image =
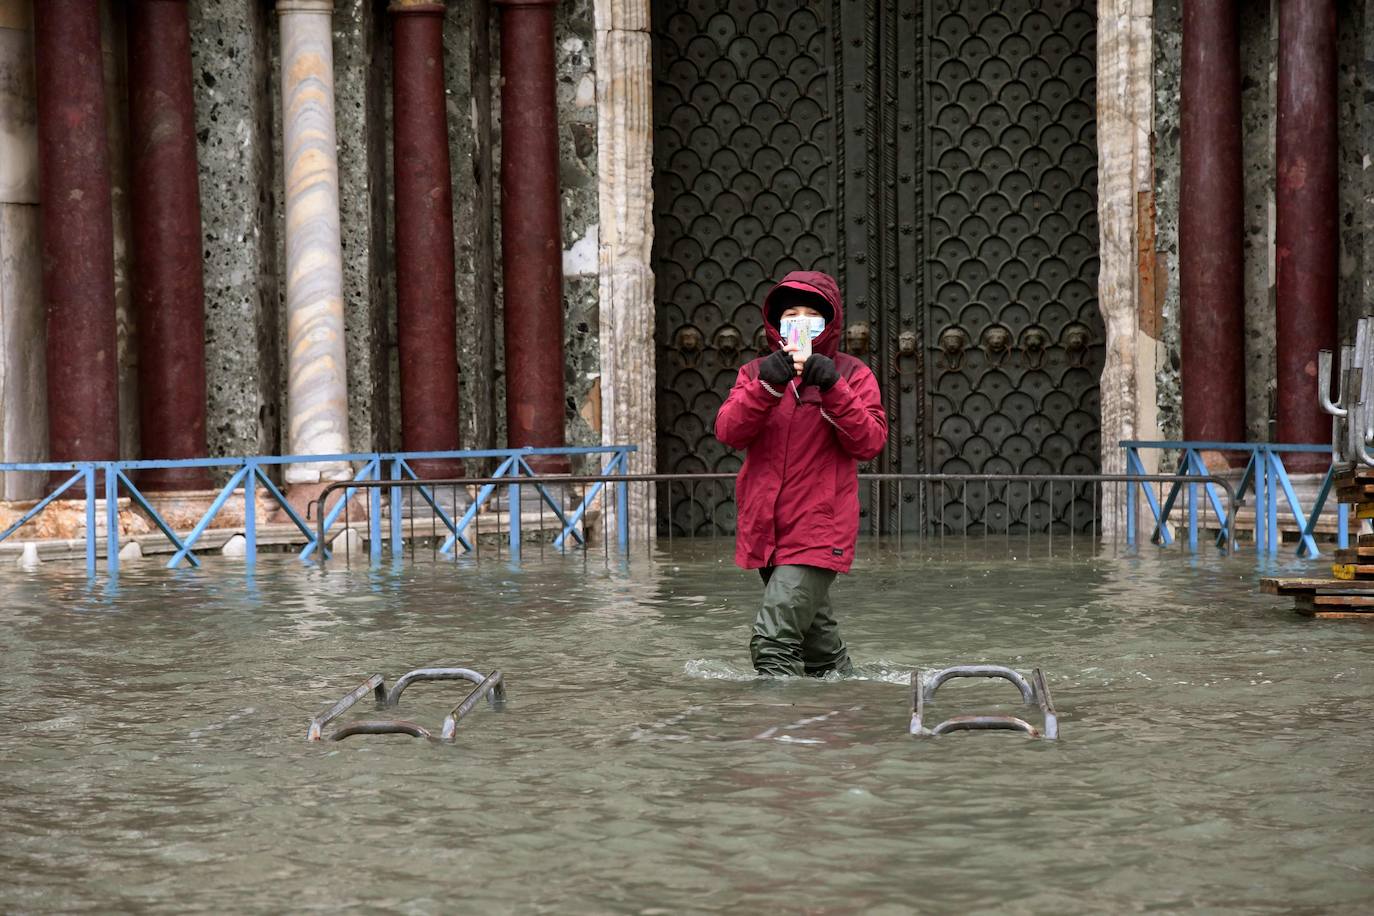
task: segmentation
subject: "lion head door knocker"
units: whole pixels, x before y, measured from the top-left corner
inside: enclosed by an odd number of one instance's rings
[[[992,325],[985,330],[982,336],[982,345],[988,356],[989,365],[1000,366],[1005,362],[1007,356],[1011,349],[1012,339],[1010,331],[999,325]]]
[[[845,330],[846,351],[852,355],[859,356],[865,355],[869,352],[871,331],[869,323],[865,321],[857,321],[850,324]]]
[[[722,359],[727,364],[732,364],[738,361],[739,355],[743,345],[743,339],[741,333],[734,326],[726,325],[718,330],[715,339],[714,344]]]
[[[767,356],[770,351],[770,344],[766,326],[760,326],[755,334],[753,343],[755,352],[760,356]]]
[[[1065,330],[1062,343],[1070,366],[1077,367],[1084,367],[1086,363],[1091,336],[1087,327],[1076,323],[1068,326]]]
[[[943,331],[939,336],[938,341],[941,357],[937,364],[942,371],[959,371],[962,367],[962,363],[970,342],[967,333],[960,327],[951,327]]]
[[[1034,326],[1026,329],[1022,335],[1020,347],[1025,367],[1032,369],[1040,369],[1043,365],[1049,344],[1048,334],[1041,328]]]
[[[704,349],[704,338],[700,330],[689,325],[681,328],[677,335],[674,349],[679,353],[684,367],[695,368],[699,362]]]

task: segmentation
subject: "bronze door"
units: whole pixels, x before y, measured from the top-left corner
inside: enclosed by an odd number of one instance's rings
[[[1006,2],[763,2],[759,0],[654,0],[655,231],[660,469],[666,472],[736,470],[740,459],[711,436],[713,418],[741,363],[761,352],[759,302],[771,283],[792,268],[819,268],[836,274],[846,298],[846,348],[867,361],[879,378],[892,428],[888,448],[867,470],[900,472],[999,473],[1095,470],[1104,333],[1096,309],[1096,151],[1094,135],[1094,7],[1061,0]],[[907,487],[864,493],[864,511],[872,528],[1034,530],[1088,515],[1070,506],[1070,490],[1061,487],[1055,499],[1009,499],[1002,488],[973,488],[957,500]],[[734,515],[727,489],[673,494],[675,533],[730,532]]]

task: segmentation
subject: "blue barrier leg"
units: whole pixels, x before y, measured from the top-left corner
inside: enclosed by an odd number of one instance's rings
[[[508,489],[509,531],[511,558],[513,562],[520,563],[522,534],[521,525],[521,485],[513,484]]]
[[[1191,553],[1196,553],[1198,549],[1198,502],[1197,485],[1189,483],[1188,488],[1189,518],[1189,548]]]
[[[617,482],[616,487],[617,536],[619,548],[623,553],[629,550],[628,486],[626,482]]]
[[[1257,553],[1262,555],[1268,551],[1268,535],[1267,531],[1268,505],[1268,475],[1267,462],[1262,461],[1260,453],[1256,452],[1254,463],[1254,487],[1256,520],[1255,525],[1255,539]]]
[[[97,570],[97,558],[96,541],[97,537],[96,522],[96,505],[97,493],[95,468],[91,467],[85,472],[86,478],[86,555],[88,577],[95,578]]]
[[[107,574],[113,578],[119,574],[119,531],[117,498],[118,500],[118,478],[112,465],[107,464],[104,469],[105,478],[104,484],[107,513]]]
[[[1269,477],[1266,488],[1268,496],[1269,511],[1267,525],[1271,554],[1277,555],[1281,538],[1278,522],[1279,480],[1274,468],[1272,455],[1267,455],[1267,464],[1269,464]]]
[[[373,488],[368,490],[369,510],[369,549],[370,561],[374,564],[380,564],[382,549],[381,520],[381,490]]]
[[[180,539],[156,510],[149,504],[144,496],[126,475],[122,471],[118,472],[120,481],[134,503],[138,505],[152,519],[154,523],[173,546],[179,549],[184,546]],[[200,561],[192,554],[187,554],[186,558],[195,567],[200,567]]]
[[[255,565],[257,541],[256,522],[256,487],[257,471],[256,467],[250,461],[244,481],[245,557],[246,563],[250,568]]]
[[[167,568],[174,568],[185,557],[189,554],[194,545],[229,498],[233,492],[240,484],[248,469],[245,465],[235,472],[225,486],[218,494],[205,514],[186,538],[183,545],[171,558],[167,564]]]
[[[391,552],[394,558],[403,557],[401,503],[401,488],[392,486],[389,491],[390,508]],[[399,480],[402,476],[402,462],[400,458],[393,460],[392,471],[392,480]]]
[[[1349,547],[1348,527],[1348,505],[1344,503],[1338,504],[1338,548],[1345,549]]]

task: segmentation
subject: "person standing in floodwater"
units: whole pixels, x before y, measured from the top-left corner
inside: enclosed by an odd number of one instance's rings
[[[876,378],[863,362],[838,350],[844,315],[837,281],[821,271],[793,271],[769,291],[762,306],[770,354],[745,363],[714,421],[718,441],[747,453],[736,483],[737,535],[735,562],[743,569],[758,569],[765,584],[762,606],[755,620],[749,648],[755,670],[765,676],[847,674],[853,669],[828,597],[835,575],[850,571],[859,527],[857,464],[879,455],[889,432]],[[781,329],[786,322],[789,331],[804,326],[812,339],[784,343]]]

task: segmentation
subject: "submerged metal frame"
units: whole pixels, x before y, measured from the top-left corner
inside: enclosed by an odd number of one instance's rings
[[[502,674],[498,669],[486,675],[472,669],[461,667],[426,667],[412,670],[401,676],[388,692],[382,674],[372,675],[330,707],[310,720],[307,741],[324,741],[323,729],[371,692],[379,708],[396,707],[402,694],[411,684],[421,681],[464,680],[477,684],[446,716],[437,739],[429,730],[414,722],[398,719],[361,720],[340,727],[330,734],[326,740],[337,741],[359,734],[401,734],[433,740],[452,741],[455,737],[458,723],[485,697],[493,708],[500,708],[505,699],[505,688]]]
[[[1048,686],[1040,669],[1033,669],[1030,679],[1006,666],[986,664],[952,666],[931,671],[924,679],[919,668],[911,674],[912,702],[912,716],[909,729],[910,734],[917,737],[932,737],[963,730],[1008,730],[1021,731],[1029,736],[1053,740],[1058,738],[1058,720]],[[1009,715],[962,715],[948,718],[931,728],[924,728],[925,705],[932,700],[937,689],[949,680],[975,677],[1005,679],[1018,689],[1025,704],[1038,706],[1042,716],[1042,726],[1038,728],[1023,718]]]

